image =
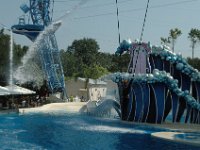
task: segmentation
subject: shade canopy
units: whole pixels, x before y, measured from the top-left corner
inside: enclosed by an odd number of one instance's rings
[[[37,92],[21,87],[20,87],[16,85],[8,85],[10,86],[2,87],[0,85],[0,96],[16,95],[31,95],[36,93]]]
[[[9,92],[7,88],[0,86],[0,96],[9,95],[11,95],[11,93]]]

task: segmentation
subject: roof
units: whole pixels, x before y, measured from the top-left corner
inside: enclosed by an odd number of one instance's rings
[[[8,85],[10,86],[2,87],[0,85],[0,96],[13,95],[28,95],[35,94],[35,91],[32,91],[28,89],[14,85]]]
[[[101,80],[97,79],[98,80],[90,79],[89,80],[89,84],[94,85],[107,85],[107,82],[105,82]],[[83,81],[85,82],[86,80],[86,78],[80,78],[79,76],[78,80]]]
[[[7,88],[0,86],[0,96],[9,95],[10,95],[10,94]]]

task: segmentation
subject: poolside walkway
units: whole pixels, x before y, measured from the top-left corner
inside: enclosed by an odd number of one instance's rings
[[[44,105],[40,107],[28,108],[21,108],[19,109],[19,113],[25,114],[30,113],[47,113],[64,112],[71,112],[78,113],[86,104],[86,102],[65,102],[61,103],[52,103]]]

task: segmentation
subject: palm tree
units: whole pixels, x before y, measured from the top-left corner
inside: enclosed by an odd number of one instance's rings
[[[194,57],[194,51],[196,44],[200,42],[200,30],[198,29],[192,28],[188,34],[188,38],[189,38],[191,42],[192,54],[192,60]]]
[[[177,28],[173,29],[171,29],[169,35],[169,40],[172,45],[172,50],[174,53],[174,49],[177,38],[182,34],[181,30],[180,30]]]
[[[161,40],[161,44],[167,45],[169,43],[169,39],[167,38],[161,37],[160,40]]]
[[[167,38],[161,37],[160,40],[161,40],[161,44],[168,46],[168,45],[170,42],[169,37]]]

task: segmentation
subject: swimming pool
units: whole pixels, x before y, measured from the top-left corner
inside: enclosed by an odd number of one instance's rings
[[[152,150],[159,149],[165,150],[174,149],[185,149],[190,150],[196,149],[200,148],[194,145],[189,145],[178,142],[172,142],[156,138],[151,136],[152,132],[170,131],[166,129],[160,129],[149,126],[143,125],[133,124],[129,122],[123,122],[118,119],[104,118],[96,118],[85,114],[71,113],[64,113],[62,114],[32,114],[24,115],[12,114],[0,115],[0,146],[2,150],[6,149],[14,149],[12,150],[21,149],[32,149],[41,150],[45,149],[50,150],[115,150],[154,149]]]

